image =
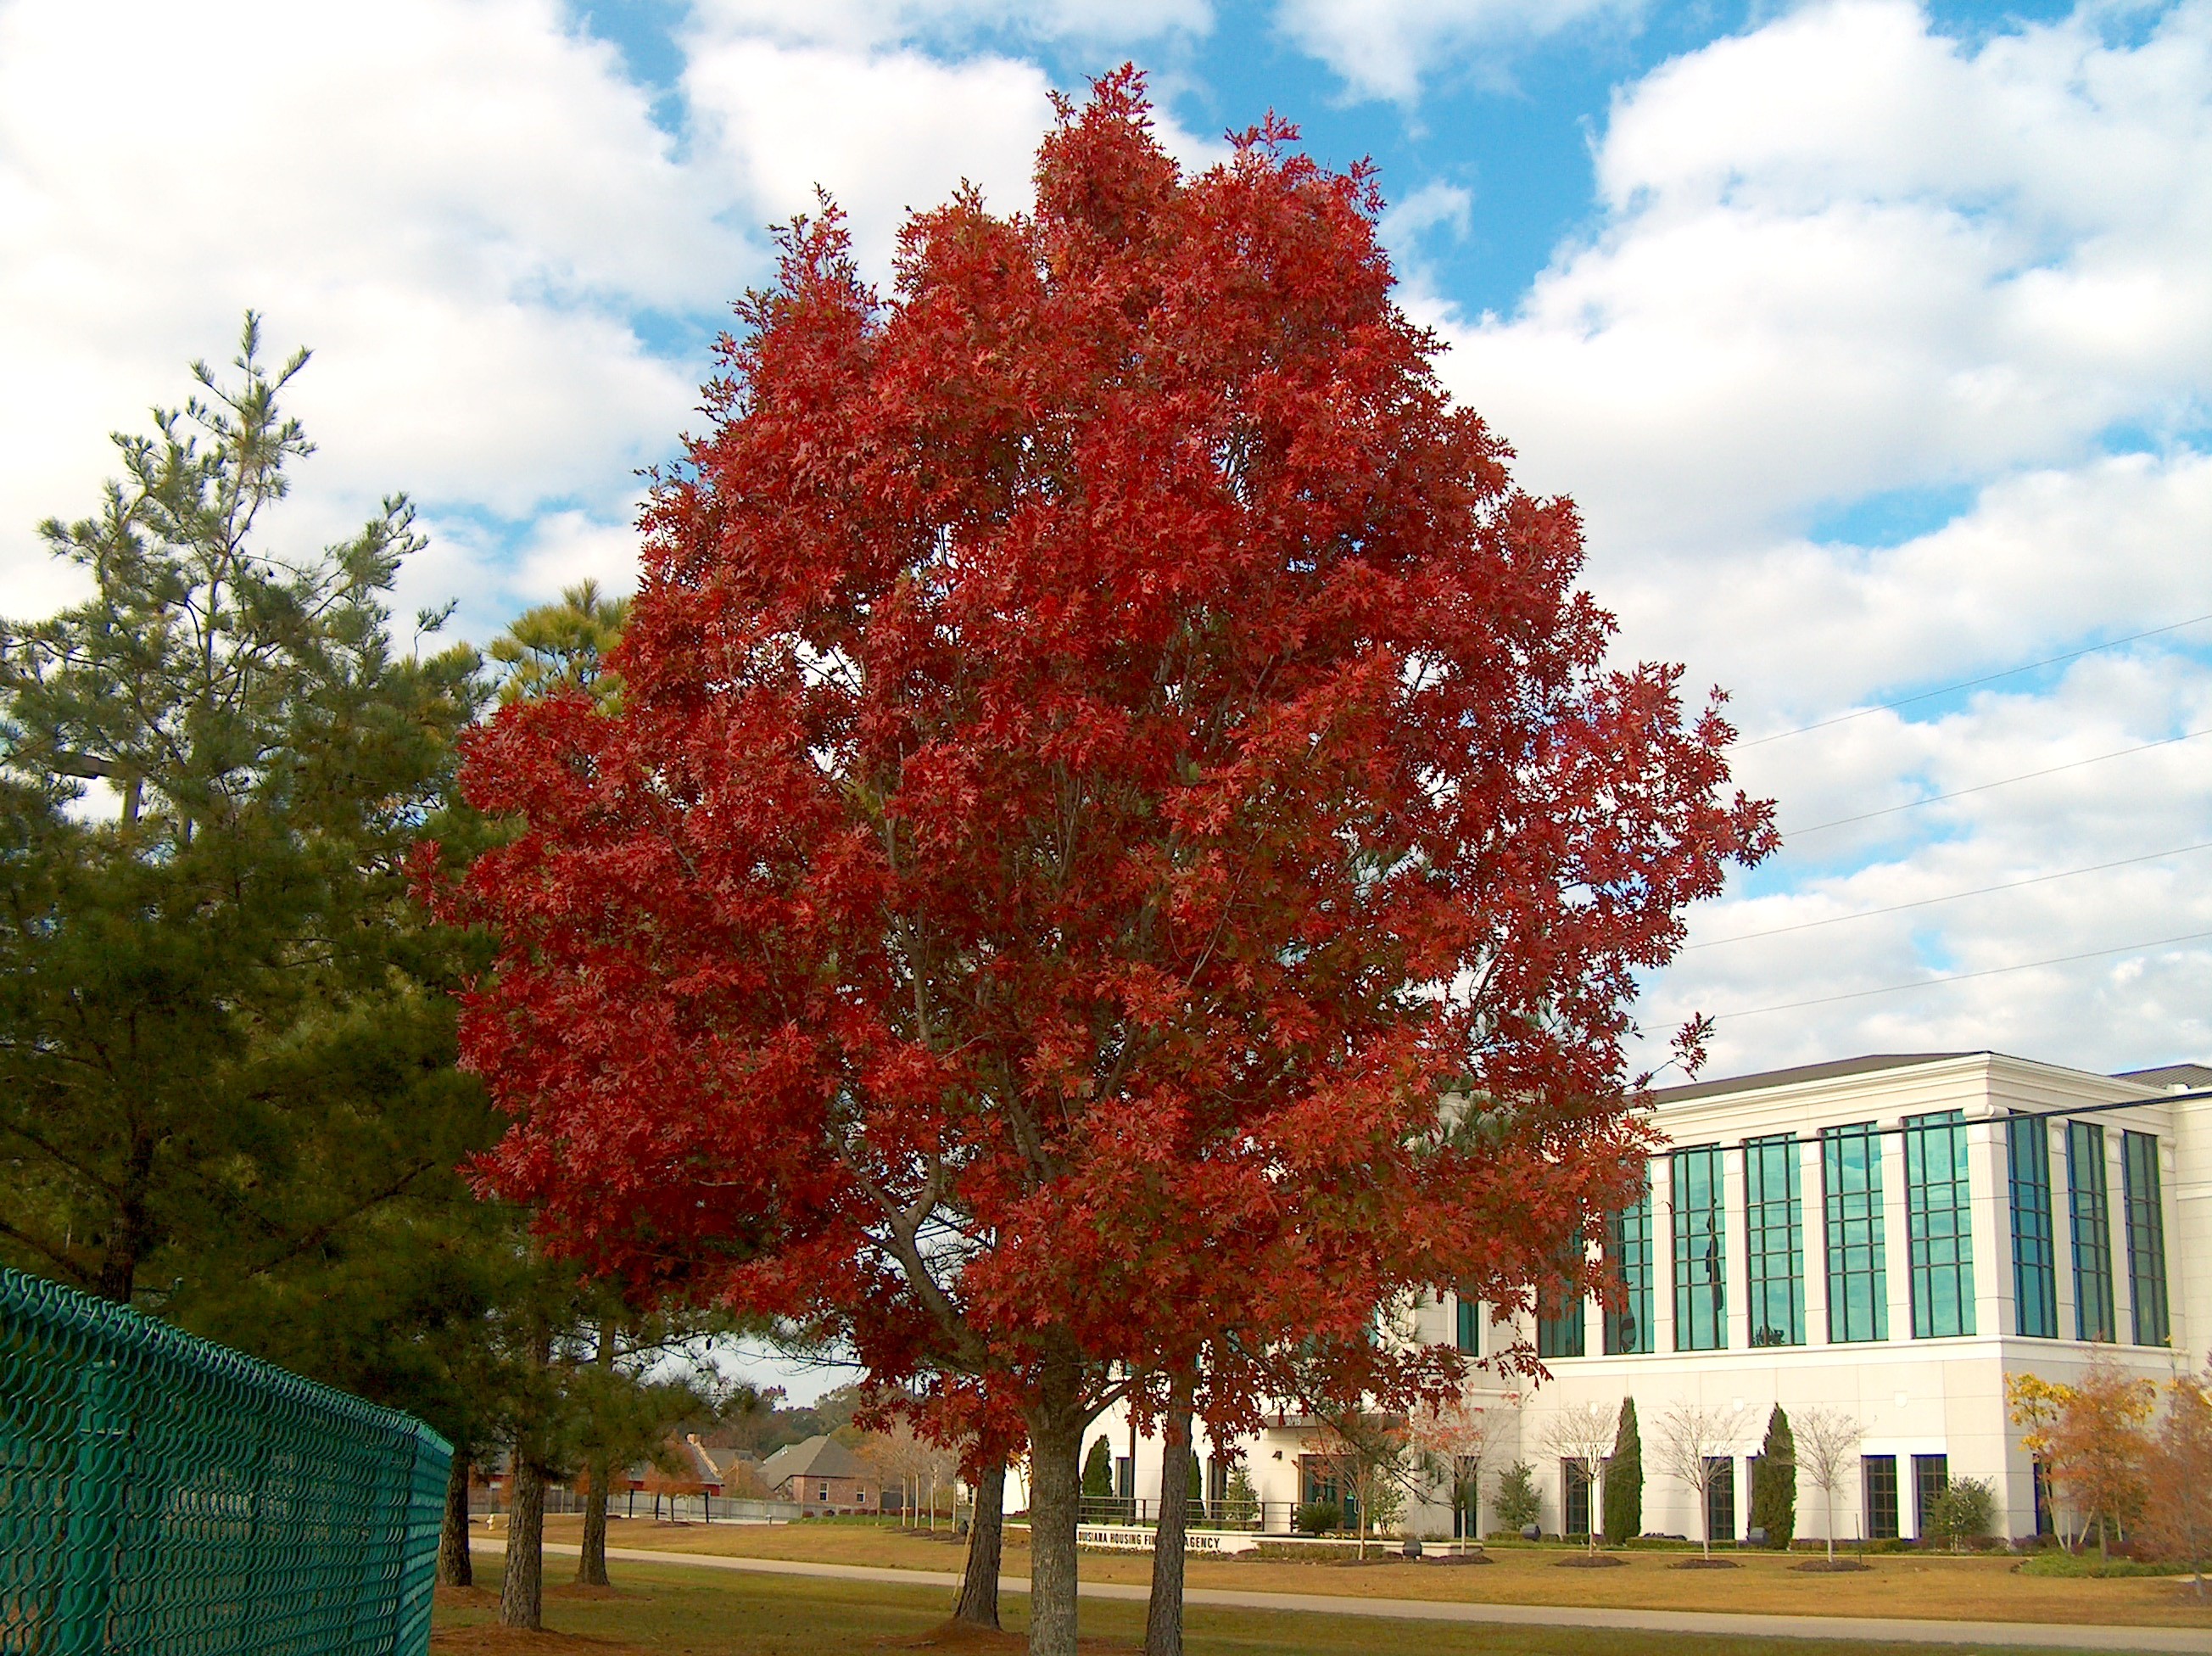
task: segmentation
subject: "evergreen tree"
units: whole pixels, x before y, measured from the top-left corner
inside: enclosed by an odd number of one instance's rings
[[[1516,1461],[1503,1472],[1498,1480],[1493,1505],[1494,1515],[1502,1529],[1516,1531],[1540,1521],[1540,1501],[1534,1485],[1533,1468],[1527,1463]]]
[[[420,1224],[464,1246],[458,1164],[496,1136],[477,1082],[456,1070],[453,990],[474,969],[481,939],[431,923],[409,900],[406,856],[427,829],[464,854],[477,831],[449,807],[456,738],[486,699],[474,651],[396,647],[386,605],[404,558],[421,545],[406,500],[396,496],[349,540],[321,551],[278,545],[269,510],[287,494],[286,466],[313,450],[278,400],[306,354],[270,369],[249,314],[233,379],[194,363],[199,390],[179,411],[155,411],[152,435],[116,437],[125,469],[94,517],[41,526],[47,545],[89,579],[92,596],[44,622],[0,622],[0,1142],[10,1185],[0,1211],[0,1259],[271,1354],[288,1345],[321,1355],[310,1370],[410,1404],[447,1360],[411,1351],[415,1310],[437,1316],[453,1260],[407,1240]]]
[[[559,600],[526,610],[488,649],[492,661],[505,670],[498,694],[501,703],[580,689],[603,706],[614,703],[620,695],[621,678],[605,667],[605,658],[619,641],[629,613],[629,600],[602,598],[596,581],[588,580],[564,590]]]
[[[1796,1470],[1794,1441],[1788,1418],[1778,1403],[1772,1409],[1753,1477],[1751,1495],[1751,1525],[1765,1530],[1769,1546],[1786,1549],[1793,1543],[1796,1519]]]
[[[1623,1399],[1613,1451],[1605,1473],[1602,1498],[1604,1533],[1615,1545],[1633,1538],[1642,1532],[1642,1499],[1644,1482],[1641,1442],[1633,1397]]]
[[[1109,1501],[1115,1495],[1111,1449],[1107,1438],[1102,1434],[1094,1440],[1085,1464],[1081,1477],[1080,1494],[1085,1502]]]

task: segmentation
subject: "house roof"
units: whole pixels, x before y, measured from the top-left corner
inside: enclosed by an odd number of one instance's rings
[[[2142,1069],[2117,1073],[2112,1079],[2138,1083],[2145,1087],[2163,1090],[2179,1088],[2192,1090],[2212,1087],[2212,1066],[2189,1062],[2180,1062]]]
[[[848,1447],[826,1434],[779,1449],[761,1464],[761,1477],[771,1489],[795,1477],[859,1478],[866,1476],[863,1465]]]
[[[1906,1054],[1877,1054],[1653,1090],[1650,1096],[1655,1105],[1661,1106],[1742,1091],[1841,1078],[1891,1068],[1902,1068],[1972,1056],[1961,1051]]]

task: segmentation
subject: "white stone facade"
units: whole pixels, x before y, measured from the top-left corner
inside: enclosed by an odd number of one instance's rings
[[[1863,1427],[1863,1470],[1836,1492],[1837,1537],[1918,1533],[1916,1475],[1984,1477],[1996,1487],[2002,1534],[2025,1537],[2037,1527],[2035,1478],[2004,1403],[2005,1376],[2023,1371],[2063,1381],[2081,1372],[2100,1321],[2094,1158],[2101,1154],[2114,1353],[2125,1367],[2160,1381],[2206,1358],[2212,1325],[2212,1068],[2187,1064],[2109,1077],[1986,1052],[1878,1056],[1671,1089],[1655,1094],[1656,1123],[1671,1148],[1651,1164],[1649,1330],[1626,1330],[1595,1300],[1582,1308],[1583,1355],[1545,1357],[1550,1379],[1530,1385],[1470,1365],[1470,1399],[1498,1415],[1498,1444],[1486,1455],[1480,1526],[1492,1526],[1495,1471],[1518,1458],[1534,1465],[1547,1533],[1563,1530],[1567,1474],[1544,1450],[1548,1418],[1565,1407],[1636,1399],[1644,1449],[1644,1531],[1698,1536],[1695,1494],[1661,1473],[1656,1445],[1670,1406],[1700,1403],[1737,1422],[1724,1489],[1738,1536],[1750,1523],[1749,1468],[1774,1403],[1792,1415],[1814,1403],[1849,1411]],[[1824,1154],[1824,1132],[1871,1126],[1880,1149],[1880,1196],[1860,1196],[1858,1241],[1879,1211],[1882,1338],[1831,1338],[1829,1232],[1844,1236],[1857,1178],[1843,1142]],[[1274,1529],[1307,1495],[1300,1469],[1315,1433],[1286,1416],[1282,1425],[1220,1451],[1201,1440],[1201,1460],[1240,1461]],[[1121,1490],[1156,1500],[1161,1457],[1116,1411],[1085,1434],[1109,1440]],[[1759,1182],[1767,1257],[1760,1325],[1769,1343],[1755,1343],[1747,1178]],[[1412,1507],[1404,1528],[1417,1536],[1448,1536],[1466,1521],[1441,1494]],[[2039,1270],[2033,1145],[2039,1129],[2048,1143],[2049,1268]],[[1453,1344],[1465,1324],[1451,1295],[1416,1312],[1420,1339]],[[1720,1174],[1717,1235],[1707,1232],[1684,1151],[1718,1149],[1694,1167]],[[1492,1326],[1486,1306],[1473,1315],[1484,1353],[1536,1336],[1527,1317]],[[1691,1350],[1698,1307],[1714,1308],[1705,1261],[1724,1261],[1711,1349]],[[1952,1269],[1942,1234],[1954,1191],[1972,1224],[1966,1257]],[[1850,1312],[1834,1333],[1871,1333],[1871,1272],[1862,1269]],[[1825,1535],[1824,1496],[1800,1480],[1797,1536]],[[1790,1286],[1788,1172],[1796,1172],[1796,1288]],[[1208,1494],[1218,1493],[1222,1470],[1206,1465]],[[2015,1202],[2014,1151],[2027,1163]],[[2166,1305],[2161,1330],[2155,1289],[2162,1273]],[[1690,1312],[1678,1342],[1677,1300]],[[1671,1188],[1683,1166],[1684,1204]]]

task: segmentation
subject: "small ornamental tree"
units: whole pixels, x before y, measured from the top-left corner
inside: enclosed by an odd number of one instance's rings
[[[1795,1537],[1797,1469],[1795,1445],[1789,1418],[1778,1403],[1772,1409],[1751,1484],[1751,1520],[1753,1526],[1765,1530],[1767,1546],[1786,1550],[1791,1546]]]
[[[1832,1568],[1835,1563],[1835,1495],[1856,1473],[1860,1462],[1863,1428],[1856,1417],[1839,1409],[1815,1405],[1802,1409],[1793,1435],[1796,1458],[1807,1482],[1823,1492],[1827,1562]]]
[[[1494,1513],[1500,1528],[1516,1533],[1540,1521],[1540,1499],[1534,1486],[1533,1468],[1527,1462],[1515,1461],[1500,1474],[1494,1501]]]
[[[2180,1376],[2170,1385],[2166,1410],[2153,1440],[2146,1475],[2148,1491],[2142,1526],[2143,1537],[2159,1556],[2191,1566],[2197,1598],[2204,1598],[2204,1568],[2212,1553],[2212,1372]]]
[[[1585,1541],[1593,1556],[1597,1550],[1602,1514],[1601,1497],[1607,1464],[1617,1439],[1619,1409],[1591,1401],[1561,1407],[1547,1420],[1542,1440],[1546,1451],[1561,1464],[1565,1474],[1583,1482],[1590,1495],[1590,1513]],[[1566,1532],[1566,1513],[1562,1510],[1562,1534]]]
[[[1644,1481],[1641,1440],[1633,1398],[1625,1398],[1620,1408],[1618,1429],[1613,1450],[1606,1467],[1603,1487],[1603,1528],[1607,1539],[1616,1546],[1634,1538],[1642,1532],[1642,1501]]]
[[[2052,1482],[2085,1521],[2097,1521],[2100,1557],[2108,1557],[2111,1535],[2136,1517],[2144,1501],[2144,1473],[2151,1447],[2146,1427],[2156,1407],[2157,1388],[2152,1381],[2124,1373],[2107,1348],[2098,1347],[2080,1378],[2071,1385],[2047,1382],[2032,1374],[2007,1376],[2007,1390],[2013,1421],[2026,1427],[2022,1446],[2045,1461]]]
[[[1376,1351],[1365,1336],[1386,1300],[1447,1282],[1500,1304],[1554,1275],[1562,1242],[1629,1198],[1649,1145],[1620,1056],[1638,974],[1671,957],[1687,904],[1773,844],[1770,808],[1729,789],[1723,719],[1683,706],[1676,667],[1607,666],[1612,620],[1579,587],[1583,545],[1573,506],[1516,489],[1503,441],[1437,384],[1433,339],[1395,307],[1370,175],[1324,172],[1273,122],[1188,179],[1154,140],[1139,76],[1121,72],[1045,139],[1031,216],[994,218],[973,192],[908,222],[888,301],[860,280],[834,210],[786,232],[775,286],[745,300],[701,437],[646,511],[645,575],[610,665],[623,693],[603,715],[580,696],[523,698],[471,740],[465,785],[516,834],[476,861],[451,910],[495,933],[501,953],[464,1018],[468,1060],[517,1120],[488,1175],[564,1245],[606,1267],[708,1274],[734,1307],[835,1328],[876,1377],[973,1376],[1020,1419],[1031,1453],[1032,1650],[1073,1656],[1079,1452],[1089,1422],[1132,1390],[1155,1413],[1180,1384],[1211,1427],[1253,1425],[1286,1342],[1344,1354],[1340,1382],[1395,1406],[1462,1379],[1450,1353]]]
[[[1697,1502],[1703,1556],[1710,1562],[1711,1540],[1711,1492],[1716,1478],[1731,1475],[1732,1457],[1737,1443],[1734,1414],[1701,1404],[1679,1404],[1668,1409],[1662,1421],[1660,1449],[1664,1473],[1692,1490]]]
[[[1410,1447],[1422,1460],[1430,1486],[1447,1489],[1456,1512],[1462,1515],[1462,1540],[1469,1537],[1479,1539],[1483,1469],[1495,1446],[1500,1426],[1496,1416],[1463,1394],[1443,1401],[1428,1403],[1414,1410],[1407,1424]]]

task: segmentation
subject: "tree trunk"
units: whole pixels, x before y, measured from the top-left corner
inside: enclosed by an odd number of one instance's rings
[[[542,1630],[543,1567],[543,1530],[545,1487],[544,1469],[533,1459],[518,1452],[512,1460],[512,1492],[499,1620],[501,1627],[533,1631]]]
[[[469,1523],[469,1490],[471,1459],[465,1447],[455,1448],[447,1480],[438,1556],[436,1579],[438,1585],[452,1587],[469,1587],[474,1584]]]
[[[1029,1649],[1031,1656],[1076,1656],[1078,1559],[1075,1535],[1079,1516],[1079,1459],[1082,1431],[1087,1422],[1067,1383],[1026,1412],[1033,1459],[1030,1488],[1031,1562],[1031,1622]]]
[[[1835,1561],[1834,1549],[1833,1495],[1832,1489],[1826,1492],[1826,1556],[1829,1565],[1832,1568]]]
[[[1007,1464],[1002,1459],[985,1467],[975,1490],[969,1540],[961,1589],[952,1614],[955,1622],[996,1630],[1000,1628],[998,1598],[1003,1547],[1003,1513]]]
[[[1171,1395],[1164,1434],[1164,1459],[1146,1633],[1145,1656],[1182,1656],[1185,1572],[1185,1536],[1188,1515],[1192,1414],[1191,1386],[1187,1380],[1178,1380]]]
[[[575,1580],[580,1585],[609,1586],[606,1560],[606,1545],[611,1458],[601,1452],[588,1459],[580,1549]]]

